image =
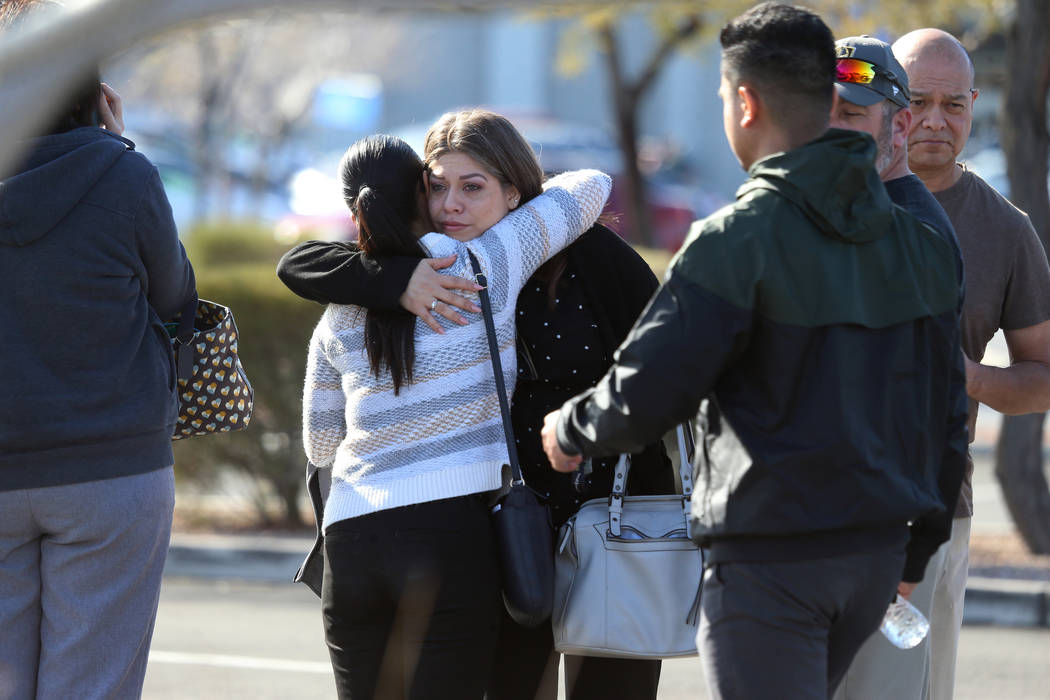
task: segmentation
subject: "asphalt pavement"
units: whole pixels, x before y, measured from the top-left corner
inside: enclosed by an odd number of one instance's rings
[[[290,698],[309,700],[335,700],[334,681],[324,641],[318,599],[303,586],[286,583],[167,576],[163,583],[158,617],[142,696],[146,700],[282,700]],[[1050,647],[1050,629],[966,625],[961,635],[955,699],[960,700],[1046,700],[1050,683],[1050,664],[1046,664]],[[696,657],[663,662],[658,700],[705,700],[709,698],[701,665]],[[752,659],[756,673],[761,671],[762,659]],[[608,700],[627,700],[631,698],[612,697]]]

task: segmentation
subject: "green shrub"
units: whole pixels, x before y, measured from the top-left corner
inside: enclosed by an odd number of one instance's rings
[[[275,262],[287,246],[275,244],[267,230],[245,226],[226,228],[214,225],[194,230],[185,242],[196,271],[199,298],[215,301],[231,308],[238,328],[240,358],[254,390],[254,412],[248,428],[241,432],[176,441],[176,461],[181,477],[206,480],[226,467],[249,475],[262,486],[255,498],[256,510],[264,524],[301,524],[298,503],[304,480],[305,459],[301,441],[301,403],[308,341],[323,307],[294,296],[275,276]]]
[[[197,225],[184,237],[183,242],[190,260],[196,265],[208,267],[267,263],[273,266],[290,245],[275,239],[272,228],[257,223],[245,221],[229,221],[215,220]]]

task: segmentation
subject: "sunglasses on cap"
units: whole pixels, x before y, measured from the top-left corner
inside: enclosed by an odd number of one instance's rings
[[[840,82],[868,85],[873,81],[876,75],[876,66],[872,63],[858,59],[850,58],[841,58],[837,59],[836,70],[836,80]]]

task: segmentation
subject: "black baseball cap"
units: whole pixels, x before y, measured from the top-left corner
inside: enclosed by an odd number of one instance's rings
[[[864,35],[841,39],[836,42],[837,73],[835,86],[841,99],[864,107],[885,99],[906,108],[911,102],[907,76],[903,68],[896,59],[889,44],[870,36]]]

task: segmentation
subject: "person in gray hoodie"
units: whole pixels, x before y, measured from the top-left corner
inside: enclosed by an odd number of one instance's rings
[[[0,592],[0,697],[134,698],[140,696],[174,507],[172,438],[177,408],[175,364],[164,322],[176,316],[196,295],[193,271],[177,235],[170,206],[155,167],[118,133],[121,128],[118,96],[98,83],[97,74],[81,88],[51,126],[25,145],[23,162],[14,174],[0,174],[0,352]],[[0,34],[11,32],[25,11],[45,2],[8,2],[0,6]]]

